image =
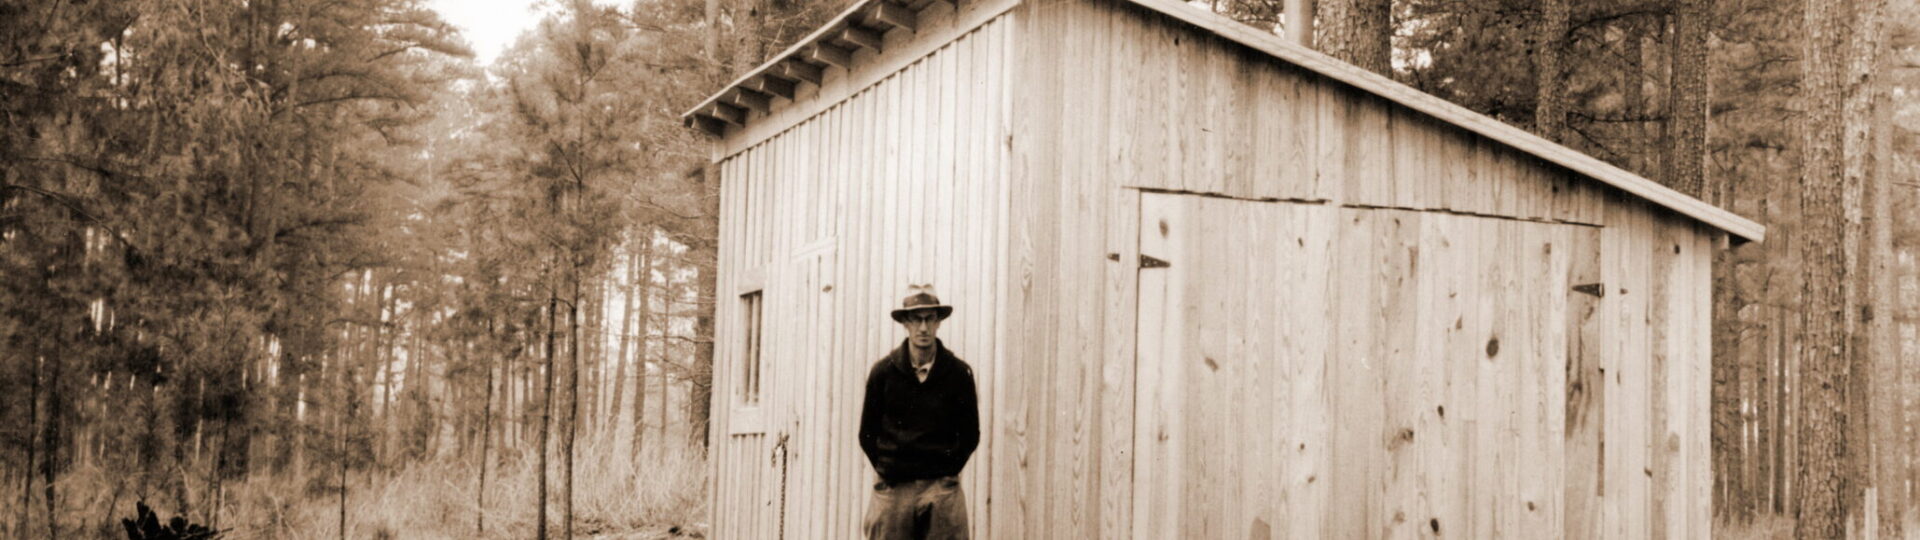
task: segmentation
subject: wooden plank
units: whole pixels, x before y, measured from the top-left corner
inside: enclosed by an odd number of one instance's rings
[[[989,143],[992,150],[986,171],[992,181],[991,201],[997,211],[991,225],[994,260],[991,282],[994,286],[995,312],[993,317],[994,355],[996,367],[992,374],[994,390],[989,401],[996,405],[992,412],[993,446],[989,447],[989,458],[1000,456],[1003,410],[999,405],[1005,403],[1006,386],[1002,381],[1011,369],[1009,355],[1009,328],[1012,292],[1011,275],[1011,224],[1015,218],[1012,208],[1012,172],[1011,145],[1001,141],[1011,141],[1013,105],[1011,84],[1004,82],[1012,78],[1014,67],[1011,40],[1015,27],[1013,23],[1003,21],[990,25],[994,67],[989,72],[993,81],[988,88],[994,103],[990,120],[994,128]],[[990,460],[986,476],[987,487],[983,494],[983,500],[990,501],[1000,487],[993,472],[1000,465]],[[981,527],[990,533],[998,530],[998,507],[988,502],[985,509],[986,517]]]
[[[1608,351],[1606,326],[1613,321],[1604,315],[1603,298],[1590,293],[1568,291],[1568,327],[1565,422],[1564,495],[1565,517],[1561,536],[1570,540],[1601,538],[1602,470],[1603,425],[1606,412],[1604,356]],[[1572,285],[1601,284],[1600,294],[1606,293],[1601,272],[1600,229],[1593,227],[1578,227],[1573,230],[1568,248],[1570,262],[1567,281]]]
[[[957,140],[956,179],[967,201],[966,211],[958,215],[957,225],[966,267],[959,270],[967,294],[975,306],[966,320],[968,360],[973,365],[977,395],[981,405],[980,418],[981,440],[963,477],[972,528],[982,534],[989,530],[990,458],[995,441],[992,396],[998,390],[993,383],[1001,363],[992,351],[995,341],[991,326],[999,304],[990,290],[990,271],[996,263],[984,250],[989,241],[987,230],[998,217],[987,208],[984,198],[990,186],[987,144],[995,135],[983,118],[993,106],[995,97],[984,92],[991,55],[994,51],[986,28],[965,37],[958,45],[964,51],[956,68],[960,99],[956,113],[963,136]]]
[[[1712,341],[1713,307],[1712,296],[1714,286],[1712,264],[1716,247],[1714,238],[1722,236],[1720,231],[1694,223],[1689,229],[1693,234],[1694,275],[1688,290],[1692,296],[1690,304],[1691,314],[1687,322],[1694,328],[1689,362],[1694,382],[1690,391],[1693,432],[1687,433],[1685,443],[1689,448],[1688,462],[1690,467],[1687,483],[1690,489],[1688,514],[1689,528],[1680,535],[1689,538],[1706,538],[1712,534],[1713,505],[1712,434]]]
[[[1670,373],[1667,394],[1669,416],[1668,431],[1662,443],[1669,454],[1670,475],[1669,484],[1668,532],[1670,537],[1687,537],[1694,529],[1694,521],[1696,468],[1710,465],[1693,454],[1693,439],[1710,437],[1711,424],[1697,422],[1696,396],[1701,388],[1707,388],[1708,381],[1699,375],[1699,365],[1712,362],[1710,358],[1696,358],[1697,341],[1706,339],[1710,325],[1699,325],[1695,317],[1695,288],[1712,285],[1694,283],[1699,258],[1695,252],[1695,223],[1665,218],[1661,228],[1667,231],[1675,259],[1674,274],[1670,279],[1668,365]]]
[[[1378,318],[1383,305],[1382,290],[1395,276],[1383,251],[1397,229],[1379,212],[1342,208],[1335,275],[1343,276],[1336,285],[1335,353],[1328,355],[1327,374],[1332,395],[1332,407],[1343,419],[1333,427],[1328,476],[1330,500],[1340,502],[1330,508],[1321,537],[1363,537],[1372,535],[1383,518],[1383,503],[1379,489],[1384,458],[1383,406],[1378,396],[1384,395],[1382,376],[1386,366],[1375,338],[1382,333]]]
[[[1222,134],[1217,142],[1223,147],[1223,166],[1222,191],[1230,195],[1250,198],[1259,195],[1255,160],[1258,153],[1271,150],[1254,146],[1258,119],[1252,112],[1257,111],[1264,94],[1258,85],[1264,81],[1265,69],[1258,65],[1239,61],[1223,51],[1225,97],[1221,107],[1213,114],[1217,117],[1216,130]]]
[[[1316,171],[1316,192],[1337,203],[1345,205],[1348,201],[1349,174],[1347,170],[1347,147],[1345,127],[1349,125],[1351,101],[1342,90],[1325,84],[1315,84],[1312,89],[1317,105],[1314,111],[1316,118],[1314,125],[1316,135],[1315,158],[1311,161]]]
[[[839,324],[835,324],[827,342],[828,352],[819,360],[822,384],[826,394],[820,402],[819,410],[823,423],[815,452],[820,453],[816,497],[816,524],[811,533],[825,537],[851,534],[840,526],[841,508],[862,504],[856,499],[841,496],[839,492],[847,481],[858,478],[845,467],[845,441],[858,439],[848,428],[858,420],[841,413],[842,404],[861,394],[843,367],[847,359],[860,357],[859,353],[846,344],[848,332]],[[850,246],[846,243],[848,204],[847,200],[850,159],[845,157],[851,145],[845,137],[846,111],[845,107],[835,107],[822,116],[824,143],[821,176],[828,192],[827,204],[832,208],[825,220],[824,234],[835,239],[836,258],[833,270],[823,274],[824,285],[834,291],[829,298],[825,316],[838,320],[848,314],[846,280],[839,266],[839,257],[849,257]]]
[[[1409,212],[1382,212],[1383,224],[1393,223],[1392,228],[1379,231],[1384,242],[1377,257],[1384,257],[1384,268],[1391,269],[1386,281],[1375,283],[1381,287],[1377,315],[1380,326],[1375,335],[1379,376],[1383,388],[1381,413],[1383,440],[1380,493],[1382,518],[1375,526],[1385,537],[1417,537],[1427,525],[1425,517],[1435,513],[1430,500],[1426,495],[1429,455],[1443,441],[1435,425],[1440,363],[1428,356],[1427,338],[1435,307],[1437,275],[1430,270],[1440,258],[1424,241],[1431,222],[1444,218]]]
[[[1572,285],[1567,281],[1572,262],[1575,227],[1544,224],[1523,224],[1526,228],[1539,232],[1540,264],[1533,274],[1536,286],[1530,290],[1527,297],[1548,299],[1533,313],[1534,329],[1543,336],[1536,340],[1533,352],[1538,359],[1529,365],[1535,403],[1543,405],[1530,410],[1533,438],[1541,448],[1534,461],[1536,476],[1549,481],[1527,483],[1524,494],[1530,515],[1526,534],[1557,536],[1565,520],[1564,485],[1554,479],[1566,469],[1566,440],[1565,421],[1569,331],[1562,321],[1567,320],[1570,309],[1567,293]]]
[[[1124,57],[1137,58],[1137,62],[1118,62],[1115,69],[1123,70],[1112,79],[1118,84],[1126,85],[1124,91],[1117,87],[1114,94],[1135,96],[1120,107],[1126,114],[1115,120],[1126,135],[1122,140],[1125,145],[1115,148],[1131,165],[1118,172],[1124,176],[1121,186],[1178,189],[1181,179],[1174,164],[1178,161],[1169,149],[1178,142],[1173,133],[1176,117],[1169,113],[1181,73],[1173,64],[1172,34],[1163,26],[1147,26],[1130,17],[1121,17],[1126,23],[1119,43],[1135,53]]]
[[[1056,246],[1061,252],[1056,273],[1058,283],[1056,306],[1098,306],[1103,304],[1103,285],[1097,277],[1105,268],[1104,252],[1107,210],[1106,177],[1098,165],[1109,132],[1104,83],[1112,57],[1095,53],[1105,49],[1107,33],[1090,5],[1082,3],[1065,4],[1060,12],[1066,16],[1066,58],[1083,59],[1064,63],[1063,80],[1087,87],[1072,86],[1074,99],[1063,99],[1061,117],[1064,132],[1077,134],[1061,141],[1061,240]],[[1098,528],[1094,521],[1098,508],[1098,409],[1086,405],[1099,402],[1100,359],[1098,338],[1104,334],[1104,316],[1095,309],[1055,310],[1060,333],[1051,356],[1059,360],[1060,374],[1052,379],[1056,401],[1066,414],[1057,414],[1049,442],[1057,463],[1049,469],[1049,486],[1054,492],[1049,510],[1051,521],[1047,537],[1066,537]]]
[[[1003,503],[994,510],[995,537],[1044,537],[1050,522],[1051,488],[1047,474],[1055,466],[1049,443],[1057,404],[1053,399],[1056,362],[1036,360],[1052,355],[1059,334],[1055,307],[1059,265],[1060,137],[1062,120],[1060,115],[1064,84],[1057,53],[1064,44],[1063,28],[1043,6],[1027,4],[1016,15],[1015,74],[1010,77],[1027,87],[1022,99],[1014,101],[1015,138],[1011,165],[1018,206],[1013,213],[1010,279],[1017,284],[1007,302],[1010,313],[1009,364],[1020,372],[1006,377],[1010,397],[1002,415],[1017,415],[1001,442],[1013,444],[996,456],[995,500]]]
[[[1653,223],[1644,248],[1650,252],[1651,268],[1648,276],[1649,386],[1650,421],[1647,426],[1650,467],[1652,471],[1650,488],[1649,523],[1654,538],[1668,538],[1676,531],[1685,531],[1684,512],[1678,511],[1683,501],[1675,498],[1685,487],[1676,484],[1685,479],[1683,465],[1679,460],[1677,439],[1678,417],[1683,417],[1675,402],[1682,395],[1676,391],[1684,391],[1685,380],[1675,380],[1685,359],[1675,357],[1675,349],[1684,338],[1674,319],[1676,299],[1691,298],[1690,294],[1673,291],[1676,274],[1687,271],[1681,266],[1681,253],[1670,228]]]
[[[1100,417],[1097,470],[1097,494],[1093,528],[1099,538],[1126,538],[1132,519],[1135,402],[1136,328],[1141,208],[1141,195],[1137,190],[1116,188],[1127,183],[1125,178],[1115,178],[1105,188],[1108,217],[1104,246],[1108,255],[1103,270],[1104,317],[1100,377]],[[1113,159],[1103,160],[1102,176],[1121,176],[1129,174],[1127,150],[1134,143],[1126,127],[1136,120],[1134,107],[1115,106],[1109,112],[1114,124],[1110,134]],[[1129,58],[1138,48],[1137,42],[1120,33],[1112,13],[1103,12],[1115,58]],[[1110,70],[1115,73],[1106,86],[1115,95],[1127,95],[1127,62],[1114,62]]]
[[[1266,54],[1278,60],[1302,67],[1369,94],[1431,116],[1516,149],[1568,168],[1645,200],[1713,226],[1745,240],[1760,241],[1764,239],[1765,227],[1728,211],[1683,194],[1592,157],[1408,86],[1381,75],[1298,45],[1286,42],[1281,38],[1175,0],[1124,0],[1134,5],[1166,15],[1193,27]]]
[[[1421,248],[1435,253],[1433,262],[1427,268],[1442,275],[1431,288],[1436,303],[1427,323],[1440,325],[1439,343],[1433,350],[1439,352],[1443,389],[1433,410],[1440,430],[1429,435],[1439,439],[1442,447],[1434,453],[1435,463],[1424,472],[1432,479],[1432,514],[1417,522],[1425,527],[1421,535],[1476,537],[1486,534],[1473,528],[1473,509],[1476,505],[1472,483],[1479,469],[1475,432],[1478,415],[1478,386],[1485,352],[1485,319],[1480,309],[1486,293],[1480,284],[1482,269],[1481,245],[1486,239],[1478,230],[1483,223],[1473,220],[1435,218],[1425,221],[1427,232]]]
[[[1255,111],[1255,127],[1251,139],[1253,168],[1247,193],[1256,197],[1311,199],[1326,197],[1315,190],[1314,158],[1315,154],[1315,108],[1317,102],[1312,83],[1301,78],[1300,74],[1288,67],[1266,64],[1254,64],[1258,74],[1254,83],[1256,93],[1252,105]]]
[[[1198,71],[1189,71],[1190,91],[1181,149],[1184,156],[1182,174],[1187,175],[1183,182],[1188,190],[1206,193],[1224,193],[1226,189],[1226,149],[1229,145],[1225,137],[1226,123],[1239,115],[1218,115],[1217,111],[1227,110],[1233,92],[1231,76],[1235,69],[1235,60],[1207,39],[1180,40],[1190,70],[1197,66]]]
[[[1622,405],[1608,409],[1606,441],[1606,512],[1602,519],[1610,526],[1609,537],[1649,537],[1650,473],[1647,430],[1650,421],[1649,386],[1649,347],[1646,315],[1649,303],[1647,276],[1650,270],[1651,254],[1647,241],[1652,232],[1646,218],[1632,208],[1610,208],[1609,225],[1603,234],[1604,258],[1613,272],[1604,278],[1610,287],[1611,316],[1617,319],[1614,342],[1619,352],[1608,360],[1609,392],[1605,401]]]
[[[1393,160],[1390,178],[1380,179],[1391,184],[1393,206],[1420,209],[1428,208],[1431,200],[1422,193],[1425,183],[1441,180],[1433,174],[1448,165],[1428,153],[1432,145],[1433,134],[1430,126],[1424,124],[1422,117],[1403,109],[1390,109],[1392,119],[1389,130],[1382,135],[1389,143],[1384,145],[1389,155],[1375,157]]]
[[[977,396],[990,396],[993,389],[989,384],[995,359],[984,353],[991,345],[987,315],[992,312],[984,280],[992,261],[982,251],[984,227],[996,217],[986,210],[982,198],[987,180],[981,170],[983,141],[991,141],[991,135],[979,120],[980,112],[989,107],[988,96],[976,88],[984,77],[984,57],[991,52],[982,46],[984,39],[976,32],[955,45],[963,50],[953,71],[954,88],[959,94],[954,102],[954,125],[961,136],[955,141],[956,151],[952,159],[956,172],[954,180],[961,193],[962,205],[955,209],[954,235],[965,266],[957,268],[954,277],[964,283],[961,291],[972,307],[962,321],[966,328],[965,350],[973,366]],[[976,530],[984,530],[986,493],[982,463],[990,445],[991,417],[981,410],[982,440],[962,480],[971,515],[970,520]]]
[[[1135,491],[1132,529],[1134,538],[1168,538],[1177,536],[1177,504],[1179,500],[1174,465],[1180,462],[1177,445],[1168,444],[1182,417],[1178,395],[1180,384],[1175,362],[1166,361],[1180,355],[1183,308],[1181,285],[1187,265],[1139,269],[1137,390],[1134,417],[1135,485],[1149,491]],[[1176,197],[1150,194],[1142,196],[1140,255],[1166,261],[1187,260],[1181,247],[1186,227],[1184,211]]]
[[[1284,358],[1289,358],[1287,405],[1292,420],[1279,435],[1281,455],[1291,452],[1294,456],[1282,479],[1284,506],[1274,522],[1276,528],[1285,531],[1284,537],[1307,538],[1321,534],[1325,525],[1324,519],[1332,504],[1329,486],[1334,419],[1338,413],[1333,411],[1328,359],[1333,357],[1334,336],[1329,332],[1286,333]],[[1330,206],[1308,213],[1293,242],[1301,248],[1298,257],[1282,265],[1300,272],[1290,283],[1298,284],[1298,308],[1284,310],[1278,328],[1312,328],[1336,320],[1332,283],[1335,265],[1335,242],[1341,228],[1341,213]],[[1282,236],[1277,243],[1284,245],[1287,239]]]
[[[880,334],[887,329],[880,310],[892,303],[881,286],[878,267],[883,257],[881,241],[884,231],[880,223],[880,207],[884,191],[880,184],[884,156],[877,152],[884,146],[874,137],[883,136],[878,119],[883,117],[882,94],[878,89],[868,89],[859,95],[861,105],[854,110],[856,115],[854,128],[864,143],[860,148],[855,188],[860,204],[860,229],[861,269],[857,291],[861,300],[855,312],[855,319],[864,323],[855,340],[861,355],[848,371],[864,383],[871,364],[884,353],[886,345]],[[862,453],[856,460],[860,481],[849,485],[847,492],[860,499],[871,499],[871,484],[878,478],[868,459]],[[861,513],[851,512],[845,518],[850,528],[860,527]],[[845,414],[859,415],[859,407],[850,403]]]

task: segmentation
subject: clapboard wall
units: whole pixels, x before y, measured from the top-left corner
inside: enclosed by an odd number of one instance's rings
[[[863,385],[871,364],[906,337],[888,315],[911,284],[929,283],[957,311],[942,327],[942,341],[973,366],[982,403],[999,397],[1002,274],[1006,229],[1006,153],[1011,25],[1000,19],[1007,5],[982,1],[955,12],[948,4],[935,4],[920,12],[921,32],[941,40],[909,43],[913,32],[891,32],[886,52],[861,50],[854,71],[831,67],[819,87],[806,82],[792,101],[782,98],[772,116],[756,117],[752,130],[738,130],[715,154],[722,187],[720,275],[711,461],[710,505],[715,538],[857,538],[874,477],[855,439]],[[745,404],[748,325],[741,294],[762,293],[759,404]],[[984,426],[981,447],[963,480],[975,522],[987,522],[985,461],[998,437]],[[991,426],[997,407],[986,406],[981,421]]]
[[[1470,346],[1391,357],[1353,388],[1378,388],[1387,402],[1327,412],[1325,432],[1354,412],[1371,415],[1358,432],[1331,433],[1291,486],[1269,495],[1292,499],[1319,497],[1326,514],[1265,517],[1272,533],[1315,537],[1373,536],[1703,538],[1709,527],[1708,406],[1709,255],[1725,233],[1578,174],[1392,102],[1303,70],[1128,1],[1038,0],[1017,7],[1014,124],[1007,351],[998,393],[1019,398],[996,401],[998,441],[992,448],[993,538],[1154,537],[1137,514],[1141,448],[1161,441],[1136,440],[1143,359],[1140,247],[1155,231],[1141,229],[1142,196],[1172,194],[1330,209],[1332,214],[1438,216],[1430,221],[1540,224],[1585,243],[1541,239],[1538,249],[1587,248],[1564,264],[1560,284],[1605,283],[1605,297],[1570,292],[1554,348],[1509,344],[1499,379],[1546,390],[1522,406],[1514,392],[1479,397],[1484,415],[1522,415],[1531,406],[1536,446],[1519,455],[1499,449],[1514,433],[1478,430],[1477,446],[1439,436],[1395,443],[1399,431],[1444,422],[1437,411],[1449,390],[1419,386],[1446,380],[1405,378],[1428,367],[1418,361],[1448,354],[1487,354],[1484,334]],[[1360,240],[1379,237],[1326,227],[1321,236],[1290,238],[1303,244],[1322,241],[1333,255],[1374,248]],[[1265,411],[1223,401],[1221,410],[1180,415],[1196,422],[1249,422]],[[1246,471],[1281,459],[1276,450],[1228,446],[1214,460],[1243,460]],[[1287,333],[1358,335],[1349,318],[1331,314]],[[1469,245],[1514,244],[1509,228],[1457,226]],[[1217,523],[1202,536],[1258,536],[1260,522]],[[1445,467],[1413,467],[1407,460],[1473,465],[1485,477],[1436,475]],[[1399,333],[1380,331],[1345,347],[1388,351]],[[1366,276],[1332,271],[1319,276],[1337,290]],[[1304,402],[1329,404],[1350,398],[1323,386]],[[1256,234],[1222,226],[1215,235]]]

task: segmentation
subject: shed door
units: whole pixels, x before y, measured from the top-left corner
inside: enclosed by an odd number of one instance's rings
[[[1432,213],[1149,193],[1142,195],[1135,404],[1134,529],[1138,538],[1369,538],[1386,536],[1555,537],[1561,529],[1569,312],[1571,264],[1596,265],[1596,228]]]

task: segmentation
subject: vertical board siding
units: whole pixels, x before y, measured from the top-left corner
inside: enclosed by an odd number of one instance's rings
[[[1006,374],[995,410],[992,537],[1259,536],[1255,517],[1293,513],[1299,519],[1261,520],[1275,537],[1403,536],[1629,538],[1699,536],[1711,519],[1698,482],[1706,477],[1707,309],[1711,230],[1552,164],[1118,2],[1054,2],[1018,5],[1012,140],[1010,233],[1006,261]],[[1352,295],[1375,311],[1329,309],[1321,318],[1339,330],[1328,356],[1375,360],[1407,351],[1445,351],[1437,361],[1396,370],[1362,369],[1349,361],[1249,373],[1233,385],[1276,384],[1283,375],[1306,392],[1272,406],[1273,424],[1300,427],[1259,441],[1290,440],[1300,458],[1217,463],[1172,449],[1156,453],[1158,421],[1175,423],[1217,448],[1258,435],[1214,431],[1234,417],[1194,412],[1231,406],[1242,386],[1170,396],[1153,389],[1212,371],[1187,365],[1168,371],[1144,362],[1149,353],[1179,346],[1158,332],[1233,324],[1148,318],[1148,305],[1182,298],[1136,263],[1155,231],[1153,198],[1164,191],[1328,206],[1363,217],[1328,238],[1336,266],[1326,286],[1329,295]],[[1188,493],[1188,507],[1162,508],[1170,474],[1186,485],[1232,485],[1231,478],[1280,477],[1281,484]],[[1187,239],[1185,249],[1217,249],[1222,236],[1274,241],[1285,231],[1223,228]],[[1274,316],[1227,298],[1212,306],[1256,320]],[[1254,500],[1281,492],[1285,510],[1263,509]],[[1605,298],[1570,291],[1588,283],[1605,283]],[[1499,333],[1499,357],[1533,362],[1487,361],[1490,340]],[[1305,501],[1292,499],[1290,481],[1313,487]],[[1251,347],[1253,338],[1219,334],[1218,338]],[[1236,280],[1237,266],[1210,279]],[[1405,325],[1405,333],[1373,332]]]
[[[1132,515],[1121,535],[1142,538],[1302,537],[1343,538],[1406,537],[1529,538],[1558,536],[1566,519],[1567,492],[1554,479],[1567,465],[1566,390],[1575,324],[1573,280],[1589,277],[1599,247],[1595,228],[1417,212],[1239,200],[1148,192],[1139,203],[1139,251],[1171,266],[1139,270]]]
[[[885,317],[908,284],[929,283],[958,308],[941,335],[974,368],[982,403],[982,443],[962,479],[977,535],[997,538],[1240,537],[1696,538],[1709,531],[1708,337],[1712,229],[1517,151],[1119,2],[1032,2],[935,48],[881,78],[780,131],[724,142],[721,275],[715,401],[713,518],[715,538],[858,537],[872,475],[854,440],[862,382],[873,360],[897,344],[902,333]],[[741,332],[737,295],[757,280],[768,288],[766,384],[760,409],[734,408]],[[1218,263],[1142,272],[1140,254],[1211,253]],[[1219,221],[1220,226],[1167,238],[1154,215]],[[1308,310],[1271,305],[1281,293],[1303,297]],[[1569,290],[1604,283],[1603,298]],[[1270,288],[1269,294],[1225,294],[1236,287]],[[1234,328],[1313,328],[1261,334]]]
[[[1036,65],[1023,76],[1021,85],[1046,107],[1073,109],[1060,122],[1104,130],[1071,129],[1074,138],[1062,144],[1084,145],[1102,156],[1112,151],[1101,142],[1078,139],[1121,133],[1156,151],[1140,157],[1140,173],[1126,176],[1121,186],[1218,194],[1251,199],[1326,200],[1364,206],[1449,212],[1597,224],[1604,187],[1588,179],[1574,179],[1568,171],[1380,98],[1350,88],[1213,35],[1194,31],[1138,8],[1111,2],[1064,2],[1020,10],[1037,18],[1022,34],[1023,60]],[[1019,131],[1046,140],[1051,131]],[[1103,113],[1099,118],[1076,117],[1075,113]],[[1099,51],[1105,54],[1061,54],[1073,51]],[[1057,92],[1072,98],[1054,102]]]
[[[717,333],[711,505],[716,538],[857,538],[874,476],[855,438],[865,379],[871,364],[899,344],[903,334],[887,315],[911,284],[929,284],[957,310],[941,329],[943,342],[973,366],[982,403],[996,402],[998,286],[992,271],[1000,266],[1004,186],[1005,90],[1009,24],[993,20],[783,132],[727,157],[717,166],[722,178],[721,289]],[[740,405],[743,326],[737,297],[758,281],[764,288],[762,395],[758,408]],[[995,437],[984,423],[982,443],[963,478],[975,524],[987,524],[987,475]]]

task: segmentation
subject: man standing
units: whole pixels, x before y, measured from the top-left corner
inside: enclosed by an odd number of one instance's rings
[[[927,284],[911,288],[900,309],[892,310],[892,318],[906,328],[909,337],[897,348],[874,364],[868,377],[859,430],[859,443],[879,477],[866,518],[868,537],[875,540],[914,539],[969,539],[966,504],[957,477],[979,443],[979,416],[975,384],[970,366],[945,348],[936,336],[940,324],[954,309],[941,303]]]

